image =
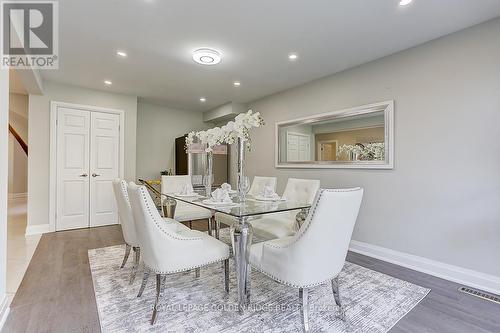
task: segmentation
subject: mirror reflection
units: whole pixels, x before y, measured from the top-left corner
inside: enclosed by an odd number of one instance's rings
[[[374,165],[379,164],[387,164],[387,139],[390,133],[385,133],[389,127],[386,122],[388,115],[386,108],[379,108],[335,114],[318,118],[305,119],[298,121],[278,124],[278,166],[283,165],[332,164],[357,164],[370,163]]]

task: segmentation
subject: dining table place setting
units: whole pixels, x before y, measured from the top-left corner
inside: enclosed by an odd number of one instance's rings
[[[181,191],[177,193],[175,193],[175,196],[189,198],[195,198],[200,197],[200,194],[194,191],[194,189],[192,185],[188,183],[183,186]]]
[[[215,206],[234,206],[239,204],[234,202],[233,201],[230,196],[230,192],[228,190],[226,185],[223,189],[222,185],[220,188],[218,188],[212,192],[210,198],[205,199],[201,202],[204,204]],[[230,190],[230,185],[229,188]]]
[[[286,201],[286,198],[283,196],[279,196],[275,191],[274,186],[266,185],[263,189],[262,193],[258,195],[255,195],[253,198],[258,201],[269,201],[273,202],[280,201]]]
[[[220,188],[226,191],[227,191],[227,192],[230,196],[233,195],[237,194],[237,191],[232,189],[231,185],[227,183],[222,183],[224,184],[221,184]]]

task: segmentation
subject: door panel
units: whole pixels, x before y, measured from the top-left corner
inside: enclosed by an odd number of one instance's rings
[[[299,161],[309,161],[310,159],[310,137],[308,136],[300,136],[299,139]]]
[[[119,129],[120,120],[119,115],[95,112],[91,112],[91,117],[90,144],[91,148],[90,165],[90,226],[100,226],[118,223],[118,216],[112,186],[112,180],[120,176],[119,163],[120,127]]]
[[[310,136],[303,134],[287,133],[287,161],[310,161]]]
[[[63,230],[88,227],[89,223],[89,155],[90,157],[89,147],[90,112],[65,108],[58,108],[57,119],[58,119],[57,134],[57,200],[56,198],[57,209],[56,230]]]

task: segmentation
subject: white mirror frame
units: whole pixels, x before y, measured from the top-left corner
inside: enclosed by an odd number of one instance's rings
[[[336,111],[319,114],[276,123],[275,128],[275,168],[310,168],[323,169],[327,168],[342,169],[394,169],[394,100],[382,102]],[[295,162],[291,163],[288,162],[280,163],[279,158],[279,127],[285,125],[297,125],[316,122],[323,120],[330,119],[349,117],[357,115],[365,114],[384,111],[385,158],[387,158],[383,161],[348,161],[342,162],[336,161],[334,162],[320,161]]]

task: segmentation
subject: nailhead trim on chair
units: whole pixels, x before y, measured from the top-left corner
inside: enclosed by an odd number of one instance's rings
[[[157,228],[161,231],[167,236],[174,239],[179,240],[200,240],[203,238],[201,237],[181,237],[177,235],[173,234],[172,234],[167,230],[164,229],[164,224],[157,221],[156,217],[152,212],[153,210],[149,203],[147,199],[147,191],[145,187],[140,185],[139,189],[145,205],[147,212],[154,222]],[[154,211],[156,211],[156,207],[154,207]]]
[[[122,193],[125,199],[125,201],[129,208],[131,209],[130,199],[129,198],[127,188],[127,183],[125,180],[121,179],[120,182]],[[133,245],[129,245],[131,244],[126,243],[127,245],[131,246]],[[139,245],[138,247],[137,245],[136,247],[140,249]]]
[[[308,217],[306,226],[304,230],[293,241],[289,243],[284,246],[279,246],[265,242],[263,246],[266,246],[277,249],[283,249],[288,247],[296,243],[306,232],[311,224],[316,212],[319,203],[322,196],[324,192],[351,192],[358,191],[361,189],[360,188],[346,189],[321,189],[315,204],[312,211]],[[280,279],[266,272],[252,264],[250,265],[263,274],[282,284],[298,288],[308,288],[320,285],[328,282],[335,278],[336,276],[330,278],[321,282],[316,283],[307,285],[297,285]]]
[[[157,274],[171,274],[183,272],[192,270],[194,269],[203,267],[214,263],[221,262],[230,258],[228,256],[226,257],[208,262],[203,263],[199,265],[193,266],[190,267],[172,271],[160,271],[153,269],[146,264],[144,262],[144,266],[148,269],[152,271]]]
[[[129,207],[131,206],[130,204],[130,200],[128,194],[127,188],[127,184],[126,181],[122,180],[120,180],[120,183],[122,191],[123,194]]]
[[[195,237],[185,238],[173,235],[167,231],[162,227],[162,223],[159,223],[152,212],[152,209],[147,199],[147,191],[144,186],[140,186],[139,189],[148,213],[153,220],[158,229],[163,232],[167,236],[179,240],[202,240],[202,237]],[[194,266],[177,270],[169,271],[160,271],[152,268],[145,263],[144,264],[145,267],[157,274],[170,274],[182,272],[191,270],[196,268],[203,267],[210,264],[223,261],[230,258],[228,253],[228,256]]]
[[[269,277],[277,282],[282,284],[285,285],[297,288],[308,288],[313,287],[324,284],[330,281],[336,277],[337,275],[320,282],[312,284],[304,285],[299,285],[284,281],[264,271],[258,267],[257,267],[252,264],[251,265],[252,267],[256,269],[256,270]]]
[[[277,249],[281,249],[286,248],[296,243],[306,232],[310,226],[312,221],[314,217],[319,203],[322,196],[324,192],[351,192],[358,191],[362,188],[357,187],[359,188],[347,189],[321,189],[315,204],[312,210],[312,213],[310,212],[308,217],[305,222],[306,226],[304,230],[291,242],[287,244],[284,246],[279,246],[272,244],[266,242],[264,245],[273,248]]]

